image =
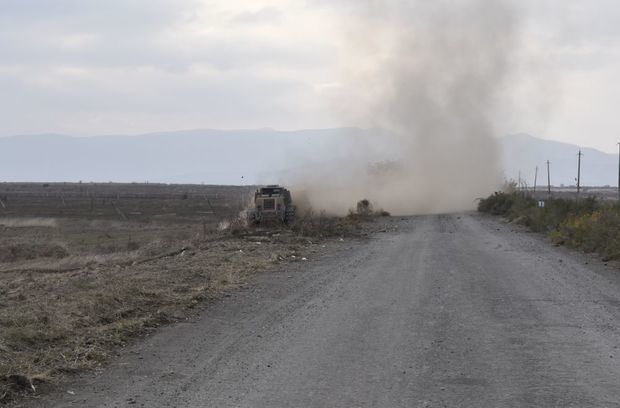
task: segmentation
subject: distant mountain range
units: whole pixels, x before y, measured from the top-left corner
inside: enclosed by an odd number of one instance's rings
[[[145,182],[227,184],[252,184],[269,181],[278,173],[292,167],[303,166],[318,161],[346,158],[355,142],[377,132],[352,128],[319,130],[279,131],[269,129],[247,130],[213,130],[209,129],[148,134],[135,136],[72,137],[55,134],[17,136],[0,138],[0,181],[42,181]]]
[[[563,185],[567,186],[576,185],[579,146],[548,140],[541,139],[525,134],[516,134],[502,138],[501,143],[505,176],[510,179],[517,180],[520,172],[522,177],[529,186],[533,186],[536,168],[538,165],[538,185],[547,185],[547,175],[546,160],[550,161],[550,168],[551,184],[557,186]],[[617,186],[618,180],[618,155],[605,153],[591,148],[581,148],[583,155],[581,162],[581,186]]]
[[[57,134],[18,136],[0,138],[0,181],[44,181],[145,182],[227,184],[248,184],[277,182],[277,175],[290,170],[310,169],[314,166],[353,159],[373,161],[379,158],[393,158],[399,156],[397,146],[374,146],[373,138],[385,136],[380,129],[339,128],[333,129],[290,131],[278,131],[270,129],[246,130],[198,130],[148,134],[136,136],[71,137]],[[516,179],[520,169],[528,184],[533,184],[535,166],[539,167],[539,184],[546,184],[546,159],[551,161],[551,180],[554,185],[571,185],[575,183],[578,146],[540,139],[519,133],[500,140],[506,178]],[[582,185],[617,185],[617,156],[586,148],[582,160]]]

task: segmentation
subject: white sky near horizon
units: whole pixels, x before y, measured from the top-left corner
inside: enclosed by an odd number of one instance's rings
[[[339,87],[349,39],[343,33],[343,23],[356,2],[349,0],[127,0],[0,0],[0,136],[39,133],[61,133],[83,136],[107,134],[131,134],[195,128],[251,128],[302,129],[360,125],[335,115],[329,96]],[[510,106],[498,120],[497,133],[505,134],[523,132],[540,137],[616,152],[620,134],[620,82],[617,78],[620,68],[620,3],[615,0],[523,0],[514,3],[520,14],[520,50],[514,61],[514,71],[510,78]]]

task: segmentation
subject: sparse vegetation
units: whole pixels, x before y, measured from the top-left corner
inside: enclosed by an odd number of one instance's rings
[[[563,245],[589,252],[599,253],[605,260],[620,259],[620,204],[604,203],[590,197],[579,200],[561,199],[548,199],[544,201],[544,207],[538,207],[538,201],[528,196],[514,191],[508,192],[497,192],[485,199],[480,200],[478,211],[506,217],[510,221],[524,225],[534,231],[548,234],[556,244]]]
[[[391,215],[389,212],[382,209],[375,210],[374,206],[370,200],[366,199],[361,199],[363,200],[358,201],[356,206],[356,210],[350,210],[348,217],[350,219],[358,219],[368,220],[374,217],[386,217]]]
[[[367,199],[363,199],[357,202],[357,214],[363,216],[369,216],[373,214],[374,212],[372,203]]]
[[[40,267],[36,259],[3,264],[0,273],[0,402],[6,402],[21,393],[29,393],[43,385],[43,380],[54,382],[65,374],[96,367],[104,363],[117,347],[122,347],[134,337],[149,333],[160,325],[185,318],[201,301],[218,296],[229,288],[242,284],[248,274],[285,260],[301,253],[309,257],[316,249],[305,240],[298,240],[294,234],[276,239],[269,236],[245,238],[237,237],[222,238],[221,234],[213,233],[205,240],[199,239],[144,243],[138,251],[128,247],[123,251],[108,255],[71,256],[69,265],[67,260],[46,260],[44,269]]]
[[[0,263],[13,262],[23,260],[27,260],[39,258],[48,258],[59,259],[66,258],[69,254],[66,248],[59,244],[46,242],[0,242]]]
[[[354,236],[359,235],[361,228],[361,219],[349,216],[344,218],[328,216],[324,213],[317,214],[312,211],[309,211],[304,214],[295,218],[290,225],[290,229],[296,233],[304,236],[325,238],[330,237],[337,237]]]
[[[65,197],[65,203],[58,199],[40,211],[53,219],[32,218],[38,209],[24,197],[13,196],[12,201],[22,200],[24,217],[15,210],[10,216],[0,216],[0,392],[0,405],[24,394],[38,392],[59,382],[64,376],[100,366],[135,337],[147,334],[164,324],[186,318],[203,300],[216,298],[230,289],[243,284],[248,275],[281,262],[295,262],[310,258],[324,250],[318,243],[327,238],[359,236],[364,233],[363,219],[354,217],[337,218],[311,212],[301,215],[289,226],[250,228],[233,204],[220,200],[216,211],[222,215],[205,218],[205,211],[214,209],[211,202],[195,209],[195,218],[187,207],[189,201],[198,199],[180,196],[174,201],[167,197],[164,203],[149,197],[148,206],[140,207],[143,197],[133,205],[136,215],[124,220],[109,211],[98,218],[81,202],[74,209]],[[183,210],[182,215],[175,217],[176,205]],[[165,210],[165,218],[159,215],[160,210]],[[70,209],[70,217],[61,216]],[[123,186],[128,197],[132,192]]]

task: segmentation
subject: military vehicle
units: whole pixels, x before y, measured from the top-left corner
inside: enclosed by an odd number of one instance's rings
[[[280,222],[286,224],[292,220],[295,214],[295,208],[293,205],[290,191],[278,185],[271,185],[259,188],[255,193],[254,198],[254,207],[248,210],[248,218],[251,223],[258,224],[264,222]]]

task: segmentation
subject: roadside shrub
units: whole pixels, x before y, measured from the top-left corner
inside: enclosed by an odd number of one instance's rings
[[[347,218],[359,220],[359,219],[368,220],[374,217],[388,217],[392,215],[389,212],[381,208],[376,210],[375,211],[374,206],[370,200],[366,199],[361,199],[363,200],[357,201],[356,210],[350,209]]]
[[[357,214],[364,216],[370,216],[373,212],[373,206],[371,202],[367,199],[363,199],[357,202],[356,210]]]
[[[513,196],[502,192],[496,192],[489,197],[485,199],[480,199],[478,206],[478,211],[488,213],[495,215],[506,215],[513,203]]]
[[[557,244],[564,244],[570,247],[579,248],[587,252],[599,252],[605,260],[620,259],[620,207],[616,206],[602,206],[602,207],[590,213],[584,213],[572,216],[562,222],[558,229],[552,233],[552,237]]]
[[[536,205],[534,200],[522,196],[515,192],[505,193],[507,192],[497,192],[485,199],[481,199],[478,205],[478,211],[498,215],[507,216],[515,213],[515,211],[522,211],[527,208],[532,207]]]
[[[620,259],[620,204],[604,204],[591,197],[580,200],[556,199],[546,199],[544,208],[538,208],[536,200],[515,192],[508,193],[496,192],[491,196],[480,201],[477,211],[504,216],[509,220],[526,226],[533,231],[547,233],[556,244],[580,249],[587,252],[596,252],[602,255],[605,260]]]

